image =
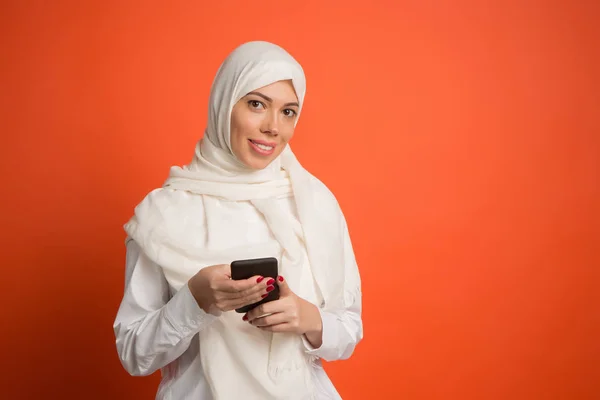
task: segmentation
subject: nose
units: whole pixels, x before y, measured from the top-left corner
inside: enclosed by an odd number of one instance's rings
[[[261,129],[261,132],[272,136],[277,136],[279,133],[279,122],[277,117],[277,113],[271,112],[265,116]]]

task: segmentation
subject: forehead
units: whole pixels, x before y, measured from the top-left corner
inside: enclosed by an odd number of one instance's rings
[[[252,91],[249,93],[256,92],[260,93],[269,97],[275,101],[283,101],[287,102],[294,101],[299,101],[294,87],[291,80],[281,80],[259,88]]]

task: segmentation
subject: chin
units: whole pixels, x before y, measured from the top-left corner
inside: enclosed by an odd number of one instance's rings
[[[268,154],[260,154],[252,148],[245,148],[241,146],[233,146],[233,152],[237,159],[242,163],[248,168],[254,170],[261,170],[267,168],[276,158],[280,156],[285,145],[278,144],[272,153]]]
[[[245,165],[251,169],[256,170],[261,170],[267,167],[274,159],[275,158],[271,158],[267,160],[263,159],[258,159],[254,157],[249,157],[241,161],[245,164]]]

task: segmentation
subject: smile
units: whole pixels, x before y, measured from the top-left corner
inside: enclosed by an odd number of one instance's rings
[[[268,155],[272,154],[275,148],[276,144],[272,143],[266,143],[261,141],[257,141],[250,139],[249,140],[252,148],[257,152],[262,155]]]

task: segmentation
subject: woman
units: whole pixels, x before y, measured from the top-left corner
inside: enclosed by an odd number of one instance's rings
[[[235,49],[219,68],[211,89],[207,130],[198,143],[192,163],[182,168],[173,166],[163,187],[153,191],[136,207],[134,217],[124,226],[127,233],[126,289],[114,326],[117,347],[123,366],[131,375],[148,375],[161,368],[162,378],[156,399],[336,399],[340,397],[322,367],[320,359],[335,360],[348,358],[362,337],[360,279],[344,217],[333,195],[323,184],[300,165],[288,145],[300,115],[305,93],[305,77],[301,67],[283,48],[267,42],[248,42]],[[246,280],[230,280],[230,263],[235,260],[276,256],[279,262],[278,280],[256,276]],[[280,299],[263,304],[243,315],[231,310],[262,300],[277,284],[280,288]]]

